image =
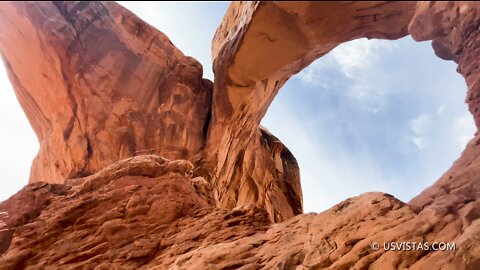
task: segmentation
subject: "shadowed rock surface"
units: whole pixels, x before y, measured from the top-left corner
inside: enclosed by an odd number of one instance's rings
[[[0,49],[19,101],[40,141],[40,151],[32,165],[30,184],[0,205],[0,268],[7,269],[123,269],[480,269],[480,134],[471,140],[458,160],[436,183],[406,204],[385,193],[367,193],[344,201],[321,214],[303,214],[299,170],[295,158],[279,140],[259,124],[276,94],[290,77],[341,43],[360,37],[394,39],[410,34],[417,40],[433,40],[432,46],[439,57],[455,61],[468,86],[467,102],[478,127],[480,122],[478,107],[479,92],[480,4],[471,2],[234,2],[230,6],[212,44],[214,84],[202,78],[202,67],[197,61],[184,55],[161,33],[116,3],[83,2],[79,3],[54,2],[23,3],[0,3]],[[397,251],[371,250],[370,243],[393,242],[455,242],[456,251]]]

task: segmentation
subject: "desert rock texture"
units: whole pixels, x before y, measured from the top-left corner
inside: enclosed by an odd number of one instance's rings
[[[471,2],[232,2],[212,42],[214,83],[202,78],[202,66],[193,58],[183,55],[166,36],[114,2],[13,2],[0,4],[0,50],[16,94],[40,142],[40,152],[32,164],[30,184],[6,201],[0,203],[0,269],[442,269],[480,270],[480,134],[471,140],[459,159],[435,184],[406,204],[385,193],[367,193],[344,201],[321,214],[303,214],[299,169],[295,158],[281,141],[259,124],[275,96],[289,78],[341,43],[358,38],[396,39],[408,35],[419,41],[432,40],[433,49],[440,58],[455,61],[468,86],[467,102],[476,124],[480,126],[480,3]],[[453,242],[457,249],[448,251],[417,250],[403,251],[385,251],[381,243],[394,242]],[[373,242],[380,243],[380,250],[370,248]]]

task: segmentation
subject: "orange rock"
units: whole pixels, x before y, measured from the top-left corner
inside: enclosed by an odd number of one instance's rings
[[[341,43],[361,37],[390,39],[397,39],[408,34],[407,28],[415,8],[415,3],[410,2],[232,2],[216,34],[212,44],[213,67],[215,74],[213,97],[212,117],[207,139],[206,155],[213,172],[213,183],[219,191],[217,196],[221,206],[230,207],[239,202],[231,198],[243,198],[253,193],[265,194],[265,200],[256,204],[272,210],[268,211],[275,221],[282,221],[302,212],[298,166],[293,156],[284,148],[285,154],[274,157],[275,150],[271,148],[258,151],[262,146],[257,142],[265,140],[259,124],[275,96],[286,81],[293,75]],[[244,169],[239,173],[237,167],[245,152],[265,153],[248,157],[248,163],[255,164],[249,169]],[[254,183],[250,189],[238,189],[245,183]],[[288,177],[274,173],[287,171]]]
[[[127,10],[115,3],[58,3],[45,2],[41,3],[1,3],[1,21],[0,46],[6,67],[19,100],[37,135],[40,143],[40,151],[33,163],[30,182],[40,181],[62,183],[67,179],[90,175],[119,160],[141,154],[156,154],[168,158],[189,159],[200,153],[204,143],[204,128],[208,121],[212,83],[202,78],[202,66],[195,59],[183,55],[165,35],[144,22]]]
[[[32,167],[31,184],[0,205],[0,266],[6,269],[80,268],[97,269],[467,269],[480,268],[480,146],[480,133],[471,141],[455,164],[432,186],[408,203],[404,203],[385,193],[367,193],[344,201],[321,214],[302,214],[302,198],[298,167],[295,158],[278,139],[259,124],[274,97],[288,78],[341,43],[360,37],[394,39],[410,34],[417,40],[430,40],[438,57],[455,61],[468,86],[467,102],[478,126],[480,122],[478,61],[480,4],[469,2],[233,2],[217,32],[212,47],[215,75],[214,85],[202,78],[202,67],[193,59],[185,56],[163,35],[115,3],[43,3],[0,3],[0,47],[16,93],[41,143],[41,150]],[[389,251],[383,249],[383,242],[447,242],[456,244],[454,251],[411,250]],[[371,248],[374,241],[380,245],[378,250]]]

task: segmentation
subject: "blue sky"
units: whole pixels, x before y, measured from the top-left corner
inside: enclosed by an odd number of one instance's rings
[[[318,60],[288,82],[274,101],[262,123],[285,143],[295,155],[300,165],[306,212],[323,210],[348,197],[369,191],[383,191],[394,195],[406,202],[429,186],[444,173],[459,156],[465,145],[475,132],[473,120],[464,102],[466,87],[462,77],[455,72],[456,64],[436,58],[429,42],[417,43],[410,36],[396,41],[371,40],[361,39],[340,45],[325,57]]]
[[[466,142],[472,137],[475,130],[473,120],[464,103],[466,87],[462,77],[455,72],[456,66],[453,62],[443,61],[435,56],[429,42],[418,43],[407,37],[396,41],[369,40],[363,39],[343,44],[289,80],[277,97],[261,123],[269,129],[287,145],[299,162],[301,172],[305,211],[321,211],[347,198],[369,191],[381,191],[391,193],[402,200],[407,201],[433,183],[459,156]],[[185,53],[198,59],[204,66],[204,76],[212,80],[210,48],[213,35],[228,5],[226,2],[155,3],[123,2],[122,4],[169,36],[173,43]],[[11,90],[2,67],[0,73],[0,120],[2,127],[0,134],[0,200],[6,199],[27,182],[30,163],[38,149],[38,144]]]

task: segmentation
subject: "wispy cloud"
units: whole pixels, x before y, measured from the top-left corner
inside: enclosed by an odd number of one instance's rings
[[[472,117],[468,112],[463,115],[455,118],[454,121],[453,129],[456,134],[456,138],[455,140],[457,144],[460,149],[464,149],[466,145],[473,136],[476,131],[476,128],[474,124],[473,125]]]
[[[305,85],[317,86],[321,86],[323,88],[327,88],[329,85],[329,80],[325,78],[325,77],[321,75],[323,67],[319,62],[314,62],[307,68],[306,68],[299,73],[295,78],[298,78]]]
[[[385,108],[385,95],[388,90],[386,86],[381,83],[381,77],[375,77],[371,75],[379,75],[379,72],[373,72],[378,68],[378,64],[386,54],[393,52],[399,46],[389,41],[378,40],[357,39],[339,46],[332,51],[320,60],[315,62],[298,74],[295,78],[299,79],[305,86],[315,86],[324,89],[329,89],[338,85],[338,80],[345,81],[350,81],[347,88],[343,89],[343,94],[355,100],[364,106],[365,110],[371,113],[377,113]]]
[[[305,212],[316,212],[323,211],[349,197],[356,196],[364,192],[375,191],[393,192],[395,188],[386,181],[382,181],[382,172],[376,168],[376,162],[369,153],[363,151],[352,153],[346,145],[342,147],[332,147],[329,136],[323,136],[316,126],[311,125],[309,120],[295,113],[295,109],[280,100],[271,106],[267,115],[262,122],[271,131],[290,149],[298,161],[300,168]]]
[[[369,40],[362,38],[339,45],[323,58],[321,62],[318,61],[314,62],[308,67],[299,73],[296,78],[309,85],[321,85],[325,82],[330,80],[329,78],[325,78],[323,73],[321,72],[327,69],[333,69],[341,71],[346,77],[353,79],[359,79],[365,75],[370,70],[382,59],[383,54],[392,52],[399,46],[390,41],[380,40]]]
[[[409,138],[414,145],[420,150],[424,150],[430,146],[430,141],[435,140],[440,140],[436,137],[444,138],[447,141],[449,139],[455,143],[459,149],[463,150],[468,142],[473,136],[476,130],[475,126],[473,123],[472,116],[467,112],[459,116],[456,116],[451,119],[443,119],[442,115],[446,105],[442,105],[437,108],[436,113],[435,124],[434,124],[431,116],[427,114],[423,113],[409,121],[409,125],[413,134],[415,135]],[[451,128],[446,129],[445,135],[441,136],[438,133],[434,132],[434,125],[437,130],[442,127],[446,128],[449,124]]]
[[[419,150],[423,150],[427,148],[428,146],[428,144],[424,137],[412,137],[411,140]]]
[[[455,71],[455,64],[436,59],[429,43],[418,44],[406,38],[398,42],[370,40],[358,40],[340,46],[304,70],[287,83],[284,89],[273,103],[263,123],[289,147],[297,158],[300,164],[306,211],[321,210],[350,196],[373,190],[388,192],[403,200],[407,201],[427,187],[449,168],[475,131],[472,119],[464,104],[464,81]],[[294,91],[295,95],[284,95],[285,91]],[[403,54],[394,55],[397,51]]]
[[[429,141],[424,137],[428,137],[428,133],[431,125],[431,120],[430,116],[424,113],[422,113],[413,119],[409,121],[409,124],[411,129],[414,134],[414,136],[410,138],[412,142],[419,150],[423,150],[429,147]]]
[[[430,116],[424,113],[421,114],[415,118],[409,121],[409,124],[412,130],[415,134],[420,135],[426,133],[430,127],[431,121]]]
[[[343,44],[332,51],[331,55],[334,60],[342,72],[348,77],[354,79],[359,79],[359,77],[363,77],[369,70],[381,60],[383,54],[393,51],[399,46],[390,41],[380,40],[368,40],[364,38],[363,39],[359,39]]]
[[[446,107],[446,106],[445,104],[441,104],[437,109],[436,113],[440,115],[441,114],[445,111]]]

